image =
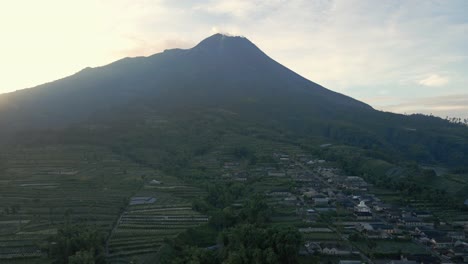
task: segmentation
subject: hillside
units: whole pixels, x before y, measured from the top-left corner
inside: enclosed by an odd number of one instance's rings
[[[342,143],[382,151],[389,155],[426,163],[441,163],[457,167],[467,160],[468,146],[468,129],[437,118],[417,115],[407,116],[376,111],[366,104],[327,89],[300,76],[271,59],[246,38],[232,37],[216,34],[204,40],[194,47],[186,50],[178,49],[169,50],[147,57],[126,58],[102,67],[85,69],[74,75],[54,82],[0,96],[0,122],[4,141],[12,142],[11,136],[20,134],[37,135],[37,131],[63,129],[71,126],[78,127],[115,127],[126,122],[147,122],[152,119],[194,120],[194,113],[224,111],[237,118],[228,121],[251,122],[267,131],[280,129],[285,134],[305,140],[311,138]],[[105,137],[119,130],[113,129],[100,134]],[[123,135],[135,132],[123,129],[119,131]]]
[[[30,89],[22,90],[2,96],[1,120],[3,124],[8,123],[11,129],[60,126],[84,120],[90,115],[106,109],[113,108],[144,99],[162,107],[177,108],[193,106],[220,106],[229,108],[230,105],[243,104],[248,100],[271,104],[281,104],[285,98],[282,96],[288,96],[293,104],[309,104],[324,110],[336,105],[366,108],[371,108],[364,104],[350,98],[337,94],[303,78],[273,61],[248,40],[240,37],[228,37],[218,34],[203,41],[194,48],[187,50],[174,49],[148,57],[126,58],[106,66],[93,69],[88,68],[70,77]],[[305,97],[307,101],[297,100]]]

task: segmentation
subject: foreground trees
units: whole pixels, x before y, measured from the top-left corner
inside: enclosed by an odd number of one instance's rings
[[[63,227],[58,230],[57,235],[51,237],[49,243],[50,243],[49,254],[52,259],[54,259],[54,263],[85,264],[95,264],[106,263],[104,251],[105,237],[99,230],[94,227],[83,225],[77,225],[66,223]]]
[[[297,263],[297,254],[301,241],[301,237],[297,230],[289,227],[278,227],[260,228],[251,224],[245,224],[227,230],[221,234],[220,239],[221,246],[220,257],[224,263],[287,263]]]
[[[297,263],[298,252],[302,241],[302,237],[296,228],[288,226],[276,226],[269,223],[272,212],[262,195],[254,194],[239,208],[228,206],[222,209],[215,209],[209,212],[212,216],[209,224],[205,227],[214,233],[218,233],[217,243],[208,246],[197,243],[204,234],[196,231],[187,231],[184,235],[180,235],[165,248],[167,255],[159,262],[164,263],[211,263],[215,264],[222,263],[242,264],[255,263],[267,263],[271,264],[282,263]],[[213,206],[219,204],[216,200],[211,201],[208,195],[207,203]]]
[[[256,263],[277,264],[284,263],[289,264],[298,263],[298,252],[302,241],[300,233],[295,228],[289,227],[269,227],[250,224],[241,224],[236,226],[229,228],[220,233],[217,245],[204,248],[193,246],[189,247],[178,241],[179,245],[173,244],[170,250],[172,255],[161,261],[161,263],[167,263],[218,264],[222,263],[231,264],[243,264]]]

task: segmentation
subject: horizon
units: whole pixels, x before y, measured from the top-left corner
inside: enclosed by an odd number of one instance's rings
[[[126,57],[147,56],[158,53],[170,48],[191,48],[203,39],[216,33],[245,36],[273,59],[306,78],[327,88],[364,102],[379,110],[405,114],[419,113],[453,117],[468,118],[468,77],[463,74],[468,67],[468,53],[463,47],[467,44],[468,20],[463,14],[464,7],[468,8],[468,4],[462,1],[442,2],[385,2],[378,4],[367,1],[316,1],[309,4],[305,1],[293,1],[287,4],[281,2],[269,3],[258,1],[253,4],[247,1],[204,1],[196,4],[191,1],[174,4],[163,0],[151,5],[122,0],[113,5],[87,1],[71,6],[55,1],[38,4],[22,1],[6,4],[1,21],[5,30],[6,48],[0,51],[4,59],[0,64],[3,72],[8,72],[0,82],[0,94],[33,87],[72,75],[87,67],[98,67]],[[25,12],[25,2],[32,8],[36,12]],[[89,14],[86,21],[79,15],[80,11]],[[161,20],[173,25],[168,28],[160,25]],[[296,17],[307,23],[293,22]],[[33,46],[27,41],[34,37],[35,42]],[[58,19],[63,20],[63,25],[56,24]],[[183,18],[184,14],[190,14],[189,19]],[[271,21],[282,16],[282,21]],[[310,22],[314,25],[309,27],[305,25]]]

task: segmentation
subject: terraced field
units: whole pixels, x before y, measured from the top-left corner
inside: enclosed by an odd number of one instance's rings
[[[436,204],[432,202],[426,200],[418,199],[405,200],[405,205],[422,210],[431,212],[437,217],[451,224],[457,224],[463,226],[468,223],[468,214],[456,209],[450,208],[441,204]],[[402,197],[398,193],[387,190],[382,190],[374,187],[371,191],[379,196],[384,201],[391,203],[397,203],[402,201]]]
[[[110,263],[128,263],[133,260],[139,263],[145,263],[150,261],[158,251],[165,239],[172,238],[189,228],[204,224],[208,222],[208,217],[196,212],[191,209],[191,204],[189,199],[204,194],[199,190],[192,187],[181,185],[176,182],[159,186],[146,185],[144,189],[134,196],[137,197],[148,197],[155,198],[148,201],[155,201],[145,204],[129,205],[125,211],[121,216],[116,227],[113,231],[107,246],[109,259]]]
[[[19,263],[41,261],[46,254],[47,238],[56,233],[58,227],[67,219],[74,222],[82,222],[99,227],[103,232],[110,232],[118,217],[128,202],[128,198],[143,186],[142,175],[151,175],[152,171],[141,167],[113,154],[108,151],[94,147],[80,146],[66,147],[59,146],[55,147],[2,150],[0,158],[1,163],[0,172],[0,197],[2,202],[0,206],[0,263]]]
[[[160,171],[137,164],[106,149],[89,146],[50,146],[39,148],[0,149],[0,197],[2,201],[0,208],[0,263],[51,263],[47,258],[48,238],[55,234],[65,220],[84,223],[95,226],[109,236],[106,245],[108,260],[112,263],[129,263],[134,260],[139,263],[150,263],[165,240],[172,238],[189,228],[208,223],[208,217],[192,210],[192,201],[207,195],[199,188],[194,187],[178,178],[166,175]],[[252,190],[262,193],[267,193],[292,181],[289,177],[280,178],[261,176],[252,181]],[[220,155],[224,150],[222,150],[199,162],[207,168],[212,166],[216,171],[226,162],[234,159],[229,155]],[[269,203],[283,207],[284,199],[271,199]],[[272,151],[281,147],[272,147],[265,144],[262,148]],[[238,168],[234,168],[233,172],[244,170],[245,163]],[[212,173],[213,182],[223,180]]]
[[[209,218],[191,210],[191,199],[205,194],[199,189],[187,185],[172,177],[164,175],[158,171],[138,165],[103,148],[84,146],[55,146],[43,148],[27,148],[3,150],[0,153],[0,197],[2,202],[0,206],[0,263],[48,263],[47,254],[48,238],[56,233],[65,220],[84,223],[95,226],[105,233],[110,234],[107,246],[107,252],[111,263],[127,263],[135,258],[143,261],[148,257],[157,252],[164,239],[173,237],[190,227],[196,226],[207,222]],[[151,197],[148,203],[129,205],[132,197]]]

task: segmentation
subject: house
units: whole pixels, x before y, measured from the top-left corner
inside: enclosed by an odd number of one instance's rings
[[[420,218],[427,218],[432,217],[432,213],[431,213],[427,211],[415,211],[411,214],[413,214],[413,216]]]
[[[132,197],[129,204],[132,205],[153,204],[156,200],[156,198],[152,197]]]
[[[303,176],[295,178],[295,181],[298,182],[309,183],[314,182],[314,180],[310,178],[306,178]]]
[[[355,212],[354,214],[357,219],[360,220],[372,220],[373,218],[373,217],[372,213],[368,212]]]
[[[437,249],[445,249],[453,247],[455,243],[455,239],[446,236],[442,236],[437,238],[432,238],[432,242],[434,243],[434,248]]]
[[[370,213],[371,211],[369,207],[365,204],[365,201],[360,201],[360,203],[354,207],[354,211],[357,212],[368,212]]]
[[[415,217],[413,214],[413,211],[409,210],[407,210],[403,209],[401,215],[402,218],[406,218]]]
[[[154,179],[150,181],[150,184],[153,185],[158,185],[162,184],[162,182],[155,179]]]
[[[343,183],[343,187],[346,189],[353,190],[359,190],[366,191],[368,186],[367,182],[364,181],[361,177],[353,176],[349,176],[347,177],[346,177]]]
[[[354,252],[350,246],[344,244],[338,243],[322,243],[321,246],[321,250],[322,254],[329,255],[349,255],[354,253]]]
[[[401,217],[401,210],[399,209],[394,208],[392,209],[387,210],[387,211],[386,215],[387,219],[394,220],[399,220]]]
[[[374,194],[363,194],[360,196],[361,200],[363,200],[369,203],[374,203],[380,201]]]
[[[407,227],[424,226],[425,224],[420,218],[414,217],[404,217],[401,219],[401,223],[405,226]]]
[[[365,232],[374,230],[370,223],[357,223],[359,224],[355,225],[356,230],[357,230],[361,232]]]
[[[303,195],[308,198],[310,198],[318,194],[314,189],[311,188],[303,192]]]
[[[322,251],[320,244],[317,242],[312,242],[308,241],[310,242],[306,242],[304,246],[309,254],[319,253],[323,252]]]
[[[463,242],[458,241],[454,244],[453,251],[453,252],[456,257],[460,257],[463,258],[468,257],[468,244]]]
[[[384,203],[380,202],[375,202],[373,206],[373,209],[378,212],[382,212],[387,210],[391,207],[390,206]]]
[[[412,254],[407,256],[407,259],[410,260],[416,261],[418,263],[439,263],[440,261],[438,257],[430,255],[424,254]]]
[[[377,230],[371,230],[373,231],[369,231],[364,234],[367,238],[372,239],[386,239],[390,237],[391,236],[387,233]]]
[[[465,233],[461,231],[449,231],[448,233],[447,231],[447,236],[451,238],[462,240],[465,239]]]
[[[336,199],[337,204],[341,205],[344,208],[349,210],[353,210],[355,205],[354,204],[354,203],[347,198],[343,196],[338,195]]]
[[[330,199],[326,197],[315,197],[317,198],[313,198],[314,204],[317,206],[325,206],[329,204]]]
[[[267,195],[270,196],[291,196],[292,194],[286,189],[279,189],[277,190],[272,191]]]
[[[334,190],[330,188],[325,188],[327,189],[323,189],[322,192],[326,194],[324,195],[328,195],[326,196],[332,198],[336,197]]]
[[[425,230],[424,233],[425,236],[430,239],[430,242],[433,246],[433,248],[438,249],[445,249],[453,247],[456,243],[457,241],[458,240],[447,236],[448,233],[443,231],[435,230]]]
[[[316,160],[310,160],[305,164],[310,165],[317,164],[317,163],[319,164],[327,162],[324,160],[320,160],[314,159]]]
[[[391,225],[380,223],[374,223],[369,225],[374,229],[372,230],[380,231],[389,234],[394,234],[395,232],[395,228]]]
[[[419,264],[418,262],[410,260],[393,260],[387,263],[388,264]]]
[[[239,165],[240,167],[240,163],[236,162],[225,162],[223,167],[225,168],[223,169],[233,169],[238,167]]]

